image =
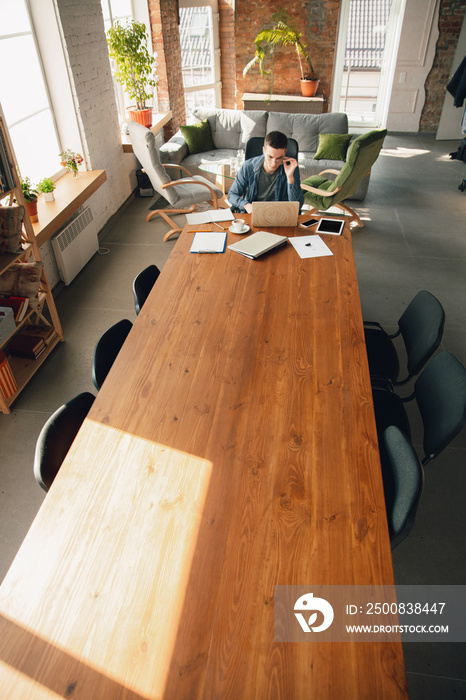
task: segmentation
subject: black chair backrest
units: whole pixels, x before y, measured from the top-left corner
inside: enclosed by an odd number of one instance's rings
[[[56,410],[43,426],[36,443],[34,466],[34,475],[37,482],[44,490],[48,491],[62,464],[80,427],[87,415],[95,399],[94,395],[87,391],[76,396]]]
[[[109,328],[101,337],[97,343],[94,352],[92,373],[93,383],[97,390],[99,391],[109,371],[128,335],[132,327],[132,323],[127,319],[123,319]]]
[[[389,426],[384,433],[385,459],[382,459],[382,469],[387,516],[392,550],[411,532],[415,520],[417,509],[422,493],[424,481],[424,470],[411,443],[399,428],[395,426]]]
[[[245,161],[256,156],[262,155],[263,151],[262,151],[264,144],[264,137],[252,137],[246,142],[245,155]],[[292,138],[288,138],[288,145],[286,153],[288,157],[297,159],[299,150],[298,144],[296,140]]]
[[[160,273],[159,268],[155,265],[150,265],[139,273],[134,280],[133,285],[133,291],[136,314],[139,314],[142,307],[148,296]]]
[[[398,324],[408,353],[408,367],[409,377],[417,375],[440,345],[443,334],[445,319],[445,312],[439,301],[428,291],[422,290],[414,297],[400,318]]]
[[[458,359],[449,352],[443,351],[434,358],[418,377],[414,385],[414,393],[422,418],[424,430],[424,449],[425,453],[424,464],[438,456],[441,452],[462,429],[465,423],[466,415],[466,369]]]

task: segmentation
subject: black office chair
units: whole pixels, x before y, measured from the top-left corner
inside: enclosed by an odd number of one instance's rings
[[[93,384],[99,391],[109,371],[128,335],[132,327],[131,321],[124,319],[110,327],[101,337],[97,343],[94,352],[92,374]]]
[[[411,440],[410,426],[404,403],[415,398],[423,422],[423,446],[425,455],[422,461],[423,465],[436,458],[462,429],[466,418],[466,369],[451,352],[443,351],[435,357],[421,373],[414,383],[414,393],[403,400],[391,390],[380,387],[373,387],[373,397],[379,444],[383,442],[383,436],[387,426],[396,425]]]
[[[412,445],[405,435],[395,426],[389,426],[384,432],[383,444],[381,446],[381,461],[385,501],[391,545],[392,550],[406,538],[413,528],[417,510],[423,490],[424,480],[424,470]]]
[[[148,296],[160,273],[160,271],[158,267],[154,265],[150,265],[139,273],[134,280],[133,285],[133,291],[136,314],[139,314],[142,307]]]
[[[263,155],[264,137],[252,137],[246,142],[245,155],[245,161],[256,156]],[[292,138],[288,138],[288,145],[286,153],[287,156],[297,159],[299,150],[298,144],[296,140]]]
[[[94,395],[87,391],[76,396],[56,410],[43,426],[36,443],[34,463],[34,477],[43,490],[48,491],[56,476],[75,438],[95,399]]]
[[[365,339],[371,379],[373,383],[389,383],[393,385],[402,385],[418,374],[439,346],[443,335],[445,316],[444,310],[437,298],[427,291],[423,290],[414,297],[398,321],[398,330],[395,334],[389,335],[378,322],[364,322]],[[394,344],[391,340],[401,335],[407,351],[407,375],[403,380],[398,380],[400,369],[399,358]]]

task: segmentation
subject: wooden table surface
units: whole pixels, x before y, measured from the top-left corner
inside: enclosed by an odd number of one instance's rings
[[[162,698],[305,699],[371,699],[408,697],[401,643],[277,643],[273,642],[274,585],[392,584],[393,574],[360,305],[350,232],[339,237],[323,236],[335,255],[302,261],[290,244],[254,262],[229,250],[220,255],[190,255],[191,232],[182,233],[81,429],[0,590],[0,687],[6,699],[144,700]],[[228,233],[229,244],[241,237]],[[291,236],[290,229],[275,230]]]

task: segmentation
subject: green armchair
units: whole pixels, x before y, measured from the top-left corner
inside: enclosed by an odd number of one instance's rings
[[[349,146],[346,163],[340,171],[331,169],[322,171],[319,175],[314,175],[301,182],[301,187],[304,191],[304,197],[305,203],[311,206],[310,214],[319,211],[325,211],[333,205],[350,215],[350,222],[355,221],[358,227],[362,227],[363,223],[357,214],[347,205],[342,202],[354,193],[362,179],[369,173],[381,150],[388,129],[383,128],[371,131],[357,137]],[[330,180],[323,176],[327,173],[331,173],[337,176],[334,180]]]

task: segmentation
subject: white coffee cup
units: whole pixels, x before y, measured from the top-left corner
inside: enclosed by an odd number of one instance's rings
[[[238,233],[242,233],[246,227],[244,220],[238,219],[234,219],[231,224],[231,227],[232,231]]]

